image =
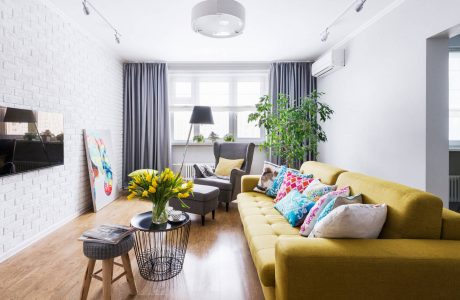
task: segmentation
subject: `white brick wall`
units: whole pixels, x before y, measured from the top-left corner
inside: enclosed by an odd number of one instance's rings
[[[82,132],[83,128],[111,128],[115,152],[111,158],[116,174],[121,174],[122,134],[122,65],[121,60],[95,40],[88,36],[46,1],[34,0],[0,0],[0,105],[11,106],[63,113],[64,117],[65,149],[65,165],[47,169],[6,177],[0,178],[0,261],[12,254],[35,239],[92,206]]]

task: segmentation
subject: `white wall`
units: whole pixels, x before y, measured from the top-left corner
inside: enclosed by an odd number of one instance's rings
[[[346,67],[318,81],[318,90],[325,93],[324,99],[335,111],[332,121],[325,126],[329,141],[320,146],[320,159],[324,161],[341,167],[409,185],[436,193],[447,203],[447,190],[444,185],[427,186],[427,160],[438,160],[439,164],[435,168],[445,168],[448,153],[430,152],[431,157],[427,157],[427,132],[433,124],[426,121],[431,112],[426,110],[427,104],[426,64],[427,54],[427,39],[436,34],[460,23],[460,2],[456,0],[435,1],[427,0],[406,0],[391,12],[359,34],[343,46],[346,50]],[[430,122],[444,122],[448,111],[444,111],[442,120],[430,118]],[[439,97],[440,105],[445,108],[445,97]],[[448,136],[446,131],[440,138],[444,143]],[[447,167],[444,176],[447,184]]]
[[[0,105],[63,113],[64,117],[65,147],[65,165],[7,177],[0,178],[0,261],[17,251],[39,237],[88,209],[91,205],[91,199],[82,133],[83,128],[111,128],[115,153],[111,153],[116,175],[121,173],[122,131],[122,65],[119,59],[81,31],[46,1],[30,0],[0,0]]]
[[[188,163],[215,163],[215,160],[213,152],[213,145],[193,145],[193,144],[189,146],[185,161]],[[254,152],[253,163],[251,169],[251,174],[262,174],[263,165],[264,161],[268,159],[265,151],[260,151],[260,147],[256,146]],[[184,146],[178,145],[172,145],[172,164],[180,164],[183,156]]]

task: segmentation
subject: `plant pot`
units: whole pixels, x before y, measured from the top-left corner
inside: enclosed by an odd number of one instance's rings
[[[155,224],[163,224],[167,222],[168,220],[168,214],[167,209],[169,201],[167,201],[162,205],[157,205],[154,203],[153,202],[152,211],[152,223]]]

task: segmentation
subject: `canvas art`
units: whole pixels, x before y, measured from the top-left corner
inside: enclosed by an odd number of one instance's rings
[[[114,177],[113,168],[111,161],[111,155],[113,152],[111,136],[110,130],[84,130],[84,136],[89,174],[93,204],[93,208],[95,212],[99,210],[116,199],[116,181]]]

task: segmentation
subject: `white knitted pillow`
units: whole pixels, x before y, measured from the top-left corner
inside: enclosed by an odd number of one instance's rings
[[[381,204],[376,205],[366,204],[351,204],[337,207],[331,211],[328,215],[318,222],[315,225],[309,237],[318,238],[346,238],[369,239],[377,239],[385,222],[387,213],[387,204]]]

